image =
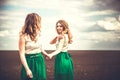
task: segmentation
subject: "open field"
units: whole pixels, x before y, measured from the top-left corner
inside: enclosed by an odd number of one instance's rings
[[[70,53],[74,63],[74,71],[75,79],[73,80],[120,80],[120,51],[101,51],[95,50],[70,50],[69,53]],[[21,63],[19,57],[18,51],[0,51],[0,80],[20,80],[20,73]],[[51,60],[46,60],[47,74],[47,80],[53,80],[54,58]],[[50,50],[46,51],[48,52],[48,53],[52,51]]]

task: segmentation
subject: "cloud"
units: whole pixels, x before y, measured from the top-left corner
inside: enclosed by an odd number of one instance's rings
[[[91,50],[91,49],[94,50],[119,50],[120,48],[119,44],[120,44],[119,40],[120,42],[120,32],[118,31],[114,32],[114,31],[101,32],[100,31],[96,32],[88,32],[90,33],[86,32],[81,32],[79,33],[77,38],[75,42],[75,43],[74,47],[75,45],[77,49],[79,46],[79,49],[86,50],[86,49]]]
[[[103,32],[108,31],[106,29],[96,24],[84,30],[86,32]]]
[[[120,30],[120,22],[114,17],[108,17],[103,20],[101,20],[97,22],[99,26],[101,26],[105,28],[107,30]]]
[[[111,10],[115,11],[120,12],[120,8],[119,4],[120,6],[120,1],[118,0],[94,0],[95,6],[96,9],[103,10]]]
[[[92,46],[91,47],[96,50],[120,50],[120,48],[118,47],[120,47],[119,44],[120,46],[120,42],[118,41],[103,41],[101,42],[92,44]],[[103,46],[104,46],[104,47],[103,48]]]
[[[4,49],[9,49],[7,48],[11,49],[13,47],[9,48],[11,44],[17,44],[14,46],[17,46],[18,36],[20,30],[24,23],[24,20],[27,14],[33,12],[39,13],[42,18],[42,33],[44,37],[43,40],[46,48],[49,49],[55,49],[54,46],[50,46],[49,44],[49,40],[53,38],[56,33],[55,28],[55,22],[56,24],[57,20],[62,19],[66,20],[69,24],[71,30],[74,36],[74,42],[75,43],[71,44],[70,49],[95,49],[91,46],[93,46],[93,44],[97,46],[97,48],[96,49],[103,49],[103,48],[108,49],[108,45],[106,48],[103,46],[105,45],[99,46],[96,45],[103,42],[103,43],[107,41],[112,43],[112,44],[120,40],[119,34],[120,28],[120,23],[119,6],[117,6],[119,2],[115,5],[115,4],[111,4],[113,2],[114,3],[118,2],[116,1],[118,0],[99,0],[82,0],[84,1],[78,0],[60,0],[62,1],[56,0],[50,0],[52,1],[44,0],[30,0],[32,1],[26,0],[20,0],[22,1],[14,0],[2,0],[0,3],[1,4],[0,13],[0,38],[2,43],[0,43],[4,46]],[[9,40],[10,43],[6,44],[6,42]],[[120,48],[120,46],[118,46],[116,47]],[[113,5],[111,7],[110,4]],[[17,49],[15,48],[14,48],[12,49]],[[1,49],[3,49],[3,48],[0,48]]]
[[[0,0],[0,6],[6,4],[7,0]]]
[[[0,37],[5,37],[5,36],[9,35],[9,33],[6,29],[5,31],[0,31]]]

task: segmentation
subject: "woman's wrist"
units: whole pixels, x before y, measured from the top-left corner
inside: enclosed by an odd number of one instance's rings
[[[57,35],[55,38],[56,41],[57,37]]]

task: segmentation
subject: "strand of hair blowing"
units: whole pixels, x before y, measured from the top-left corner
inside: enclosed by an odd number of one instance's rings
[[[70,44],[74,41],[72,41],[72,37],[73,37],[69,29],[67,29],[61,33],[64,35],[64,34],[68,34],[68,39],[69,39],[68,43]]]

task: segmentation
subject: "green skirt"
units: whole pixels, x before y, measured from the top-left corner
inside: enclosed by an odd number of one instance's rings
[[[56,55],[55,62],[54,68],[55,67],[54,71],[55,73],[54,72],[55,80],[74,80],[74,73],[73,62],[69,53],[67,52],[60,52],[60,53]]]
[[[46,68],[44,58],[42,54],[41,53],[37,53],[35,54],[25,54],[26,59],[29,67],[32,72],[33,76],[33,78],[31,79],[30,80],[42,80],[46,80]],[[27,76],[24,66],[22,66],[21,73],[21,80],[29,80],[28,77]]]

